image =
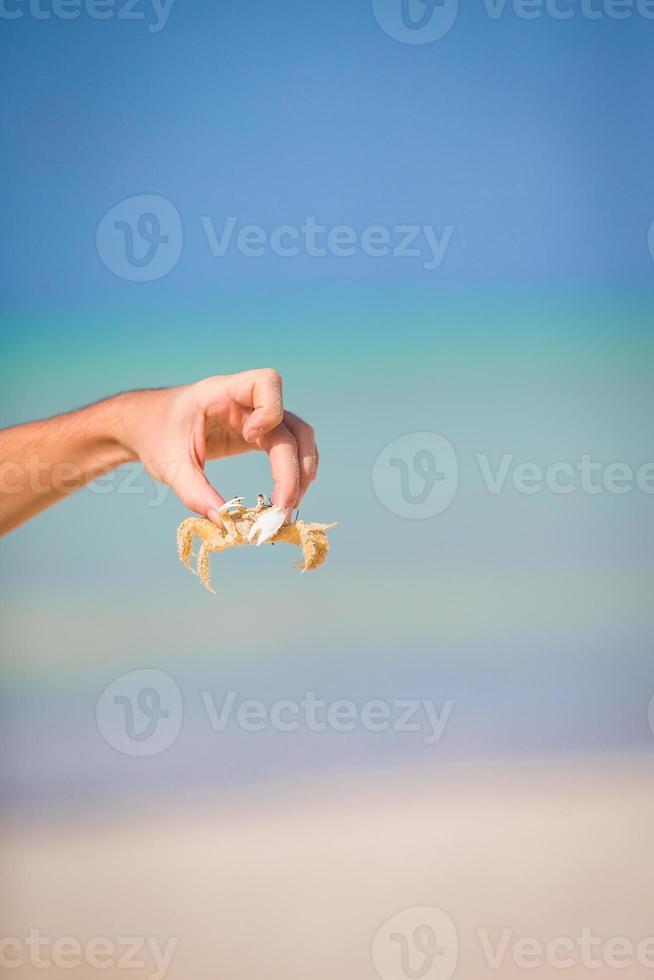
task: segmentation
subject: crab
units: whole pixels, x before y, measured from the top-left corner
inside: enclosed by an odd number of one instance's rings
[[[299,520],[286,524],[284,510],[271,504],[264,494],[258,494],[256,507],[248,508],[243,506],[245,497],[235,497],[218,508],[224,527],[220,527],[206,518],[188,517],[177,528],[178,553],[183,564],[197,575],[205,587],[211,592],[215,592],[211,585],[209,553],[220,552],[232,547],[256,544],[283,542],[299,546],[303,553],[303,559],[294,564],[302,572],[313,570],[325,561],[329,548],[326,532],[336,524],[307,523]],[[200,545],[196,556],[193,552],[193,537],[199,538]],[[195,570],[191,564],[191,557],[196,557]]]

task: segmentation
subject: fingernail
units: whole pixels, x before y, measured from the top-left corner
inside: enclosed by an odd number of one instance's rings
[[[257,436],[258,430],[254,429],[253,430],[243,431],[243,437],[246,442],[250,443],[256,440]]]
[[[272,505],[284,511],[285,518],[285,522],[288,523],[291,521],[292,509],[293,509],[291,505],[282,505],[275,497],[274,492],[271,499]]]
[[[223,525],[221,517],[217,508],[210,508],[207,512],[207,516],[209,520],[216,524],[217,526],[222,527]]]

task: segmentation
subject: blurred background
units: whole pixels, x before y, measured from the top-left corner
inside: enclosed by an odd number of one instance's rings
[[[327,565],[300,579],[286,547],[231,552],[212,562],[218,596],[209,595],[176,559],[175,531],[184,507],[135,467],[127,467],[17,529],[0,542],[2,673],[2,966],[16,975],[205,978],[476,978],[487,974],[649,977],[653,970],[654,662],[652,658],[654,182],[652,14],[644,4],[427,4],[420,0],[69,2],[8,0],[0,13],[3,102],[0,423],[6,426],[66,410],[125,389],[181,384],[210,375],[273,365],[284,377],[286,405],[315,425],[321,452],[321,474],[302,506],[303,519],[337,522]],[[264,457],[210,463],[209,475],[225,498],[271,490]],[[527,936],[542,946],[527,965],[517,944]],[[601,939],[590,960],[580,939],[585,928]],[[126,937],[141,937],[129,972]],[[107,941],[103,958],[88,951],[99,936]],[[36,956],[29,932],[48,938]]]

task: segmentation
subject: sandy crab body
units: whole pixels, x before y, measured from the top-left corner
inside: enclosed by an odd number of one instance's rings
[[[222,506],[220,512],[224,525],[222,529],[206,518],[190,517],[180,523],[177,532],[177,540],[179,557],[186,567],[195,572],[208,590],[214,592],[211,584],[209,556],[212,552],[220,552],[233,547],[249,545],[260,545],[266,542],[291,544],[300,547],[303,553],[303,560],[297,562],[296,567],[302,572],[315,569],[325,561],[329,548],[328,538],[325,532],[336,525],[300,522],[285,524],[283,511],[268,504],[262,494],[255,508],[243,508],[243,498],[235,498]],[[199,546],[197,554],[192,553],[194,538],[198,538]],[[196,560],[195,570],[190,563],[194,556]]]

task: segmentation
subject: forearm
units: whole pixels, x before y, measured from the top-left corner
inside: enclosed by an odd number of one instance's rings
[[[131,411],[130,394],[117,396],[75,411],[48,419],[24,424],[0,431],[0,535],[5,533],[64,497],[78,490],[101,475],[136,458],[126,439],[126,417]]]

